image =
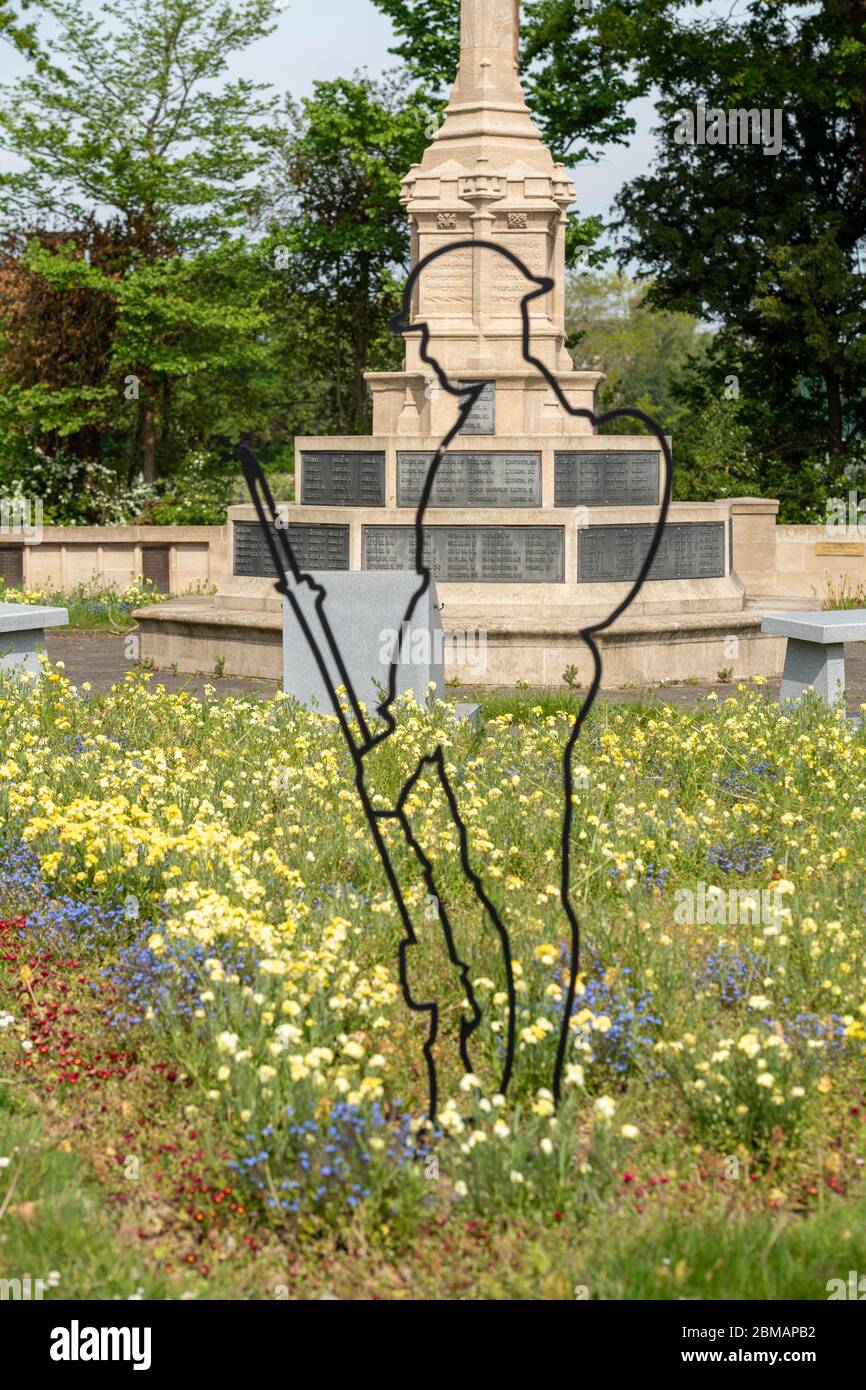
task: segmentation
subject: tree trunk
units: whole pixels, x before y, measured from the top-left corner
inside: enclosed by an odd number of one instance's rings
[[[157,476],[157,455],[155,413],[151,397],[148,393],[142,404],[142,465],[145,484],[154,484]]]
[[[830,453],[838,455],[845,452],[843,433],[843,422],[842,401],[839,380],[836,374],[828,367],[824,373],[827,396],[827,424],[828,446]]]

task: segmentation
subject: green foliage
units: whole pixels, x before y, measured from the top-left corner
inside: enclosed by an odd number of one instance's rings
[[[217,453],[200,450],[189,454],[143,509],[143,520],[150,524],[181,525],[224,525],[227,508],[232,500],[234,477],[233,460],[222,457]]]
[[[16,267],[61,301],[98,297],[111,304],[113,325],[107,357],[96,380],[80,374],[75,385],[53,385],[42,377],[23,388],[9,384],[0,403],[0,428],[45,449],[89,429],[96,431],[108,465],[131,482],[140,471],[148,484],[180,463],[190,448],[245,429],[270,409],[266,299],[269,288],[260,257],[237,233],[257,199],[251,180],[266,162],[273,102],[257,83],[223,80],[229,56],[270,32],[277,10],[274,0],[248,0],[236,7],[214,0],[145,0],[132,17],[122,0],[110,0],[96,17],[76,0],[48,0],[44,7],[57,25],[50,67],[34,59],[26,77],[4,90],[0,102],[0,144],[24,166],[0,175],[0,214],[8,227],[26,226],[34,232]],[[94,256],[77,230],[107,211],[115,231],[111,257]],[[72,234],[60,242],[39,232],[49,215],[67,225]]]
[[[628,185],[618,200],[623,260],[635,256],[652,282],[649,299],[658,306],[689,312],[721,324],[705,381],[692,381],[689,396],[693,408],[720,394],[722,378],[737,373],[742,411],[763,489],[779,484],[786,520],[808,520],[837,486],[848,455],[866,426],[862,379],[865,349],[863,280],[858,251],[864,232],[864,168],[861,121],[865,53],[858,17],[841,7],[751,3],[736,17],[695,16],[678,3],[648,10],[641,65],[658,89],[659,140],[654,168]],[[673,139],[680,115],[701,102],[708,108],[777,110],[784,113],[784,140],[778,157],[769,157],[759,146],[689,145]]]
[[[63,442],[53,448],[44,448],[27,433],[14,430],[4,437],[0,426],[0,489],[6,498],[41,499],[45,525],[95,524],[100,525],[123,524],[136,519],[150,492],[138,478],[126,484],[112,468],[98,461],[82,458]],[[12,395],[12,403],[21,398]]]
[[[34,1119],[4,1114],[0,1098],[0,1154],[13,1157],[9,1168],[4,1169],[2,1190],[11,1196],[11,1211],[6,1209],[3,1244],[0,1248],[0,1278],[42,1280],[41,1298],[48,1300],[167,1298],[171,1286],[165,1277],[146,1270],[146,1263],[115,1229],[92,1174],[80,1157],[71,1152],[68,1142],[59,1148],[56,1139],[41,1132],[41,1127]],[[10,1081],[4,1078],[0,1091],[9,1093]],[[37,1297],[31,1282],[31,1297]]]
[[[41,0],[41,8],[57,25],[51,41],[52,65],[32,64],[29,74],[4,90],[0,119],[3,147],[26,161],[26,168],[0,174],[0,206],[4,216],[37,223],[48,213],[73,225],[96,206],[121,215],[128,223],[143,217],[155,238],[160,232],[190,251],[220,241],[227,226],[241,224],[252,197],[246,181],[264,163],[263,132],[256,138],[255,126],[268,118],[272,108],[259,83],[223,81],[230,55],[270,33],[278,10],[273,0],[242,0],[237,6],[214,0],[141,0],[133,15],[124,0],[105,0],[96,15],[79,0]]]
[[[408,224],[400,198],[402,176],[424,151],[427,113],[398,75],[375,81],[367,77],[314,83],[313,95],[297,105],[289,99],[277,134],[269,188],[264,200],[270,230],[267,245],[276,277],[275,295],[294,306],[290,325],[297,357],[300,348],[304,391],[308,394],[311,381],[324,384],[318,410],[326,412],[328,424],[341,433],[369,428],[369,399],[363,372],[369,369],[392,369],[398,367],[403,345],[388,331],[388,321],[399,303],[399,281],[408,271],[409,249]]]
[[[0,584],[0,599],[4,602],[43,605],[65,608],[68,612],[70,629],[103,631],[117,633],[130,632],[135,626],[131,616],[136,609],[165,601],[169,597],[155,588],[151,580],[136,577],[131,583],[122,588],[112,583],[96,580],[80,582],[71,589],[46,588],[22,590]]]
[[[681,408],[675,394],[676,382],[690,358],[702,359],[710,334],[702,329],[693,315],[656,309],[648,302],[646,288],[615,272],[594,275],[586,272],[570,276],[567,287],[566,322],[570,346],[576,365],[604,371],[606,378],[599,400],[603,409],[635,405],[655,417],[666,428],[672,428]]]

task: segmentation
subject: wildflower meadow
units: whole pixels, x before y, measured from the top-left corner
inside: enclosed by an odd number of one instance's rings
[[[805,1298],[826,1300],[828,1282],[866,1264],[863,1170],[866,1159],[866,894],[866,733],[813,701],[783,711],[754,682],[685,710],[656,701],[598,705],[581,737],[572,873],[582,929],[580,986],[571,1017],[562,1102],[556,1107],[550,1086],[565,1002],[565,921],[559,897],[561,755],[579,696],[546,693],[483,707],[477,726],[456,722],[448,704],[399,701],[397,726],[369,780],[383,806],[433,741],[441,742],[468,834],[470,859],[509,929],[518,1005],[514,1075],[506,1096],[498,1092],[508,1013],[501,948],[458,869],[456,834],[436,783],[416,782],[411,809],[483,1016],[470,1042],[472,1072],[461,1065],[457,1034],[466,1003],[422,876],[408,897],[420,929],[407,966],[416,996],[441,1000],[439,1114],[427,1116],[422,1023],[406,1008],[398,979],[399,920],[361,814],[337,721],[280,697],[272,701],[168,693],[151,674],[133,673],[106,695],[75,687],[57,665],[29,684],[0,690],[0,1200],[8,1219],[3,1266],[45,1271],[45,1297]]]

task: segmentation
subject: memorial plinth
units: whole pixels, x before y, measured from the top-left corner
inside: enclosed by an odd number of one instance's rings
[[[663,477],[658,441],[652,434],[599,435],[590,416],[565,411],[548,381],[524,356],[523,302],[537,284],[494,246],[516,255],[532,275],[549,277],[554,288],[527,303],[532,355],[553,375],[570,406],[595,413],[602,374],[575,366],[565,346],[565,232],[575,191],[567,172],[547,151],[527,109],[518,71],[519,0],[463,0],[459,71],[442,126],[403,183],[414,267],[433,251],[444,252],[420,271],[410,321],[428,325],[430,352],[454,389],[484,381],[485,389],[440,464],[424,519],[424,558],[436,580],[446,634],[484,634],[485,662],[466,672],[446,656],[446,674],[476,685],[559,684],[568,666],[590,679],[589,655],[579,630],[615,610],[641,569],[658,518]],[[412,572],[416,567],[415,514],[436,450],[457,419],[459,403],[422,357],[420,334],[407,332],[403,371],[367,374],[374,409],[371,436],[297,438],[295,499],[281,509],[300,566],[318,572]],[[673,504],[659,554],[640,595],[604,640],[607,683],[714,676],[724,666],[741,675],[769,672],[778,661],[778,644],[760,636],[760,618],[744,613],[744,588],[733,572],[734,535],[732,503]],[[140,613],[146,656],[188,670],[212,669],[213,658],[241,674],[278,674],[280,612],[267,545],[251,506],[229,510],[231,578],[207,613],[199,606],[168,604]]]

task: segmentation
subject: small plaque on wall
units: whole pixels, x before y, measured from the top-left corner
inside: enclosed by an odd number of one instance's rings
[[[464,435],[495,435],[496,405],[496,386],[493,381],[485,384],[481,394],[475,403],[460,433]],[[462,381],[458,383],[461,391],[469,389],[476,383]]]
[[[424,528],[424,559],[438,581],[492,583],[560,583],[564,581],[564,529],[560,527],[467,526],[432,526]],[[415,568],[416,550],[415,528],[410,526],[364,526],[363,531],[363,568],[367,570],[411,570]]]
[[[657,452],[593,451],[556,452],[555,459],[555,503],[556,507],[654,505],[660,502],[660,457]]]
[[[438,507],[539,507],[541,502],[541,455],[537,453],[497,453],[484,451],[475,453],[446,453],[440,461],[429,504]],[[398,507],[418,507],[424,484],[435,453],[402,453],[398,453],[397,489]]]
[[[818,542],[815,547],[815,556],[830,556],[835,555],[840,556],[863,557],[866,552],[866,543],[856,542],[826,541],[828,542]]]

